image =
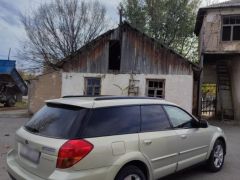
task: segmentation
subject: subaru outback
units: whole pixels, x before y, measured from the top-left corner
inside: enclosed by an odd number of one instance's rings
[[[38,112],[22,127],[16,133],[16,140],[15,147],[8,153],[7,160],[7,170],[12,179],[21,180],[116,180],[150,180],[157,179],[184,169],[191,166],[206,161],[206,165],[211,171],[216,172],[222,168],[226,151],[226,139],[224,133],[220,128],[209,125],[206,121],[199,120],[180,107],[172,103],[159,99],[139,97],[69,97],[46,101],[46,105]]]

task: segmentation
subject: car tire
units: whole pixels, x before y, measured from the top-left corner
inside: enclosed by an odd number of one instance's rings
[[[211,172],[217,172],[221,170],[223,166],[225,158],[225,151],[224,153],[225,149],[224,144],[221,140],[218,139],[215,143],[212,150],[211,154],[207,162],[208,168]]]
[[[120,170],[120,171],[116,177],[115,180],[129,180],[127,179],[132,180],[147,180],[146,177],[142,171],[142,170],[137,167],[133,165],[128,165],[130,166],[127,166]]]
[[[15,105],[16,101],[14,97],[9,97],[6,103],[5,102],[5,107],[13,107]]]

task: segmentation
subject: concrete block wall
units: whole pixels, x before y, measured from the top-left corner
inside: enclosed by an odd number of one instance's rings
[[[53,99],[61,97],[62,80],[61,73],[62,72],[50,72],[52,73],[47,73],[43,75],[41,75],[34,79],[30,81],[29,87],[28,104],[28,110],[30,114],[32,114],[39,110],[44,104],[45,101],[49,99]]]

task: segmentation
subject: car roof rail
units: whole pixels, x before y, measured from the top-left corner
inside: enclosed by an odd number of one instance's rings
[[[64,98],[74,98],[89,97],[93,98],[95,101],[108,100],[119,100],[123,99],[121,100],[128,99],[145,99],[156,100],[160,100],[163,98],[154,97],[138,96],[121,96],[105,95],[94,96],[82,95],[69,95],[61,97]]]
[[[68,98],[81,97],[89,97],[91,96],[78,95],[65,95],[67,96],[62,96],[62,98]]]
[[[89,97],[93,98],[102,97],[106,97],[111,95],[100,95],[96,96],[84,95],[65,95],[67,96],[62,96],[62,98],[75,98],[80,97],[78,98],[85,97]]]
[[[121,100],[128,99],[146,99],[155,100],[159,100],[162,98],[152,97],[136,96],[103,96],[101,97],[97,97],[94,99],[95,101],[108,100],[119,100],[123,99]]]

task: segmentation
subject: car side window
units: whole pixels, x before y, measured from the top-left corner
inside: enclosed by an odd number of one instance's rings
[[[193,128],[192,123],[193,117],[192,117],[187,113],[181,109],[177,107],[173,106],[164,106],[164,108],[174,128]]]
[[[142,116],[141,131],[144,132],[149,132],[165,130],[172,128],[166,114],[163,109],[161,105],[144,105],[146,106],[141,106],[141,118]]]
[[[140,106],[126,106],[124,107],[114,107],[100,108],[94,109],[92,114],[89,120],[84,128],[83,135],[81,135],[85,138],[100,137],[105,136],[118,135],[127,134],[138,133],[140,130]]]

